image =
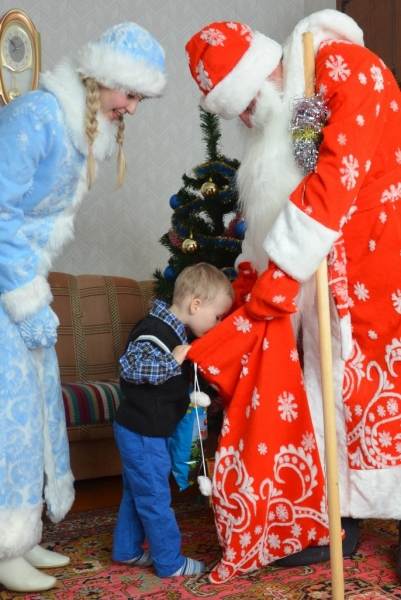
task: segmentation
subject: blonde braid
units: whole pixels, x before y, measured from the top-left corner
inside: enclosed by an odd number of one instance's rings
[[[83,82],[85,86],[86,96],[85,129],[89,149],[87,163],[87,177],[88,189],[90,189],[94,183],[96,171],[96,165],[93,150],[93,145],[98,134],[98,128],[97,114],[100,106],[99,87],[94,78],[86,78]]]
[[[118,132],[117,130],[116,140],[119,146],[118,159],[118,163],[117,180],[116,189],[118,189],[123,183],[125,177],[126,167],[126,161],[124,152],[123,147],[124,135],[124,131],[125,125],[123,117],[121,116],[119,121]]]

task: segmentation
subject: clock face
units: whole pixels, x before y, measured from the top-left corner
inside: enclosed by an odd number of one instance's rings
[[[13,10],[7,13],[0,22],[0,95],[4,103],[8,103],[15,98],[37,87],[40,58],[40,37],[29,17],[21,11]]]
[[[1,48],[3,65],[11,70],[11,71],[20,72],[30,67],[32,62],[32,41],[29,34],[20,27],[11,24],[7,29],[3,38]]]

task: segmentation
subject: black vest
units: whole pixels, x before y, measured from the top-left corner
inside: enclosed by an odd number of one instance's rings
[[[170,437],[178,424],[185,414],[189,404],[190,364],[186,359],[181,366],[181,374],[172,377],[160,385],[147,384],[133,384],[120,377],[120,383],[123,399],[117,411],[115,419],[120,425],[134,432],[150,437]],[[156,337],[168,347],[170,351],[182,343],[172,327],[152,315],[146,315],[133,329],[130,334],[127,345],[142,335],[151,335]]]

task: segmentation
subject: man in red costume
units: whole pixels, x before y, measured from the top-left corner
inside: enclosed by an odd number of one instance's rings
[[[323,10],[307,17],[299,23],[283,46],[243,24],[232,22],[213,23],[200,30],[186,45],[191,73],[203,93],[201,103],[206,110],[227,119],[239,116],[248,128],[243,127],[244,155],[238,174],[239,193],[247,228],[237,265],[238,277],[234,285],[238,300],[253,318],[279,316],[281,306],[293,293],[298,310],[292,321],[300,352],[307,396],[320,456],[324,463],[324,440],[315,284],[314,274],[324,258],[328,258],[334,378],[335,386],[341,517],[401,519],[401,366],[401,284],[398,274],[401,270],[401,94],[393,75],[380,58],[364,47],[362,31],[352,19],[336,10]],[[302,35],[306,31],[313,33],[315,60],[315,92],[327,111],[318,152],[310,173],[313,152],[308,145],[308,129],[297,138],[291,122],[294,106],[305,92]],[[283,370],[277,369],[277,378],[283,377]],[[397,570],[400,578],[401,566],[398,558]],[[219,325],[211,335],[219,334]]]

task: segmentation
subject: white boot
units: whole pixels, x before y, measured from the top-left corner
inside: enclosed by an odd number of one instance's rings
[[[44,548],[38,545],[37,545],[26,553],[24,557],[33,567],[40,568],[54,568],[66,566],[70,563],[70,559],[68,556],[64,556],[56,552],[51,551]]]
[[[21,556],[16,558],[6,559],[0,560],[0,582],[7,590],[21,592],[37,592],[47,590],[53,587],[57,584],[57,578],[49,576],[37,570]]]

